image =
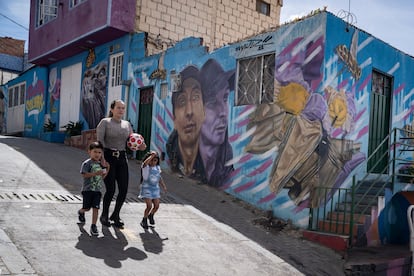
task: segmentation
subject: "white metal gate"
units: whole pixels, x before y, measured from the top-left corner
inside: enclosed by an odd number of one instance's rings
[[[123,57],[123,53],[119,53],[110,56],[110,64],[109,77],[108,86],[107,109],[107,114],[108,114],[110,107],[111,102],[114,100],[118,99],[122,99],[122,75]],[[124,100],[127,101],[127,99]]]
[[[70,121],[75,122],[79,120],[80,107],[81,81],[82,63],[78,63],[67,67],[63,68],[62,67],[61,82],[60,107],[59,127],[60,129]]]
[[[11,134],[25,131],[24,130],[25,114],[25,101],[26,87],[25,82],[9,87],[8,90],[8,101],[7,110],[6,117],[7,115],[6,122],[6,133]]]

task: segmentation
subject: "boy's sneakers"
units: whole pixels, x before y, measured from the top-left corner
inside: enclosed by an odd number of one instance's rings
[[[90,230],[91,235],[94,236],[98,236],[99,234],[97,227],[95,224],[92,224]]]
[[[85,221],[85,214],[80,212],[80,209],[78,212],[78,216],[79,222],[84,223],[85,223],[86,219]]]
[[[155,225],[154,216],[154,214],[149,214],[148,217],[149,222],[151,225]]]

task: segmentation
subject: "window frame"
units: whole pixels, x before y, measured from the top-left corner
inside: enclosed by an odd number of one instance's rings
[[[123,64],[124,52],[111,56],[110,65],[110,87],[114,87],[122,85],[122,78]]]
[[[9,87],[8,88],[8,108],[11,108],[23,105],[25,104],[26,86],[26,82],[22,82]]]
[[[261,104],[274,103],[274,94],[275,82],[274,78],[275,70],[275,60],[276,56],[275,52],[269,52],[263,54],[237,59],[237,77],[235,93],[235,99],[234,106],[254,105]],[[253,65],[253,70],[257,68],[257,72],[246,73],[246,75],[240,72],[245,68],[241,63],[244,62],[255,62],[257,59],[260,63],[259,67]],[[259,77],[259,83],[251,85],[252,81],[248,77],[252,75]],[[247,83],[250,87],[244,87],[242,83]],[[268,58],[270,59],[270,63],[264,60]],[[266,68],[269,63],[270,65],[269,69]]]
[[[271,7],[270,3],[268,3],[264,1],[260,0],[256,0],[256,11],[261,14],[268,16],[270,16]]]
[[[36,26],[39,27],[51,21],[56,18],[57,18],[58,14],[58,0],[39,0],[37,1],[36,20]]]
[[[70,9],[74,8],[87,1],[88,0],[70,0],[69,7],[70,8],[72,8]]]

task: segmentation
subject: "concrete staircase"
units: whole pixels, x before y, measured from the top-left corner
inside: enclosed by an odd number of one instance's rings
[[[353,203],[353,215],[351,214],[352,206],[352,198],[350,195],[346,200],[338,201],[333,209],[325,211],[325,215],[318,219],[316,226],[316,230],[305,230],[303,234],[304,238],[321,244],[339,252],[345,253],[350,246],[366,246],[366,241],[364,229],[371,223],[371,217],[377,215],[378,211],[378,196],[384,196],[385,188],[389,186],[389,183],[374,177],[373,179],[360,181],[355,188]],[[353,221],[351,234],[351,217]],[[349,240],[352,234],[352,241]]]

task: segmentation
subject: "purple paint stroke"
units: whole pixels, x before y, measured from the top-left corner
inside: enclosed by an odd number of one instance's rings
[[[396,96],[397,95],[405,88],[405,84],[404,83],[398,87],[397,88],[394,92],[393,95]]]
[[[298,213],[302,211],[304,209],[309,208],[309,199],[307,199],[303,200],[303,201],[299,203],[299,205],[295,207],[293,211],[297,214]]]
[[[161,137],[158,131],[156,133],[157,141],[162,142],[160,143],[165,144],[165,140]]]
[[[236,141],[240,138],[241,134],[237,133],[229,137],[229,141],[231,142],[235,142]]]
[[[258,204],[260,204],[268,202],[274,200],[276,198],[276,194],[272,193],[262,198],[258,201]]]
[[[341,128],[337,128],[332,132],[331,136],[334,138],[340,137],[344,132]]]
[[[136,113],[137,111],[137,107],[135,102],[132,102],[132,105],[131,103],[133,111]]]
[[[240,157],[239,163],[243,163],[251,159],[253,156],[252,154],[248,154],[244,155],[241,159]]]
[[[174,118],[174,117],[170,110],[169,109],[165,109],[168,116],[172,121]]]
[[[258,168],[253,171],[247,175],[247,176],[251,177],[264,172],[265,170],[273,164],[273,160],[271,159],[269,159]]]
[[[158,113],[156,117],[156,118],[158,122],[159,122],[162,127],[164,131],[168,132],[168,130],[165,122]]]
[[[362,91],[367,85],[370,81],[371,79],[371,74],[369,74],[363,81],[360,86],[359,85],[358,91]]]
[[[358,133],[357,138],[355,140],[357,141],[363,136],[368,133],[369,128],[367,127],[369,126],[364,126]]]
[[[282,52],[278,55],[280,56],[285,55],[292,51],[294,47],[295,47],[304,39],[301,37],[299,37],[294,40],[293,40],[291,44],[290,44],[282,50]]]
[[[339,91],[348,85],[348,79],[346,79],[344,80],[338,84],[337,90]]]
[[[139,87],[143,87],[144,85],[143,81],[139,78],[137,76],[136,81],[138,83]]]
[[[253,105],[249,105],[245,106],[239,113],[239,116],[237,117],[242,117],[242,115],[243,115],[247,112],[248,112],[256,107]]]
[[[321,74],[320,77],[316,79],[311,82],[311,89],[312,91],[316,91],[317,89],[320,85],[323,79],[323,77]]]
[[[403,121],[407,120],[411,114],[411,113],[413,109],[412,105],[410,108],[410,112],[408,112],[404,115],[402,119],[403,119]]]
[[[244,185],[237,187],[239,188],[234,189],[234,192],[239,193],[243,191],[247,190],[252,187],[255,183],[255,181],[250,181],[245,184],[242,184]]]
[[[248,118],[245,119],[241,121],[237,124],[237,127],[240,128],[247,125],[249,123],[250,119]]]
[[[229,180],[231,179],[239,174],[241,170],[241,167],[238,168],[233,171],[228,175],[226,183],[224,185],[220,186],[220,190],[225,190],[232,186],[232,182]]]
[[[356,115],[355,120],[356,123],[362,116],[365,112],[366,111],[366,107],[365,107]]]

